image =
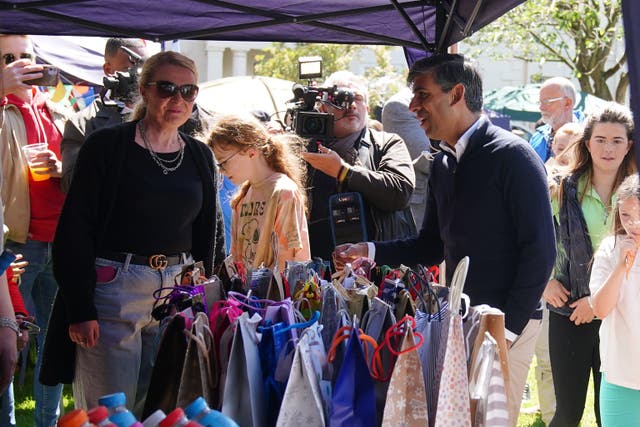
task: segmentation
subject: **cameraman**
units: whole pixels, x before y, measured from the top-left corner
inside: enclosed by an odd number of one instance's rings
[[[98,129],[119,124],[126,120],[126,116],[131,112],[132,102],[119,107],[114,101],[100,97],[71,118],[66,124],[61,145],[62,163],[62,171],[61,188],[66,193],[70,187],[73,171],[78,154],[86,136]],[[137,60],[126,51],[123,47],[132,51],[144,59],[148,56],[144,42],[140,39],[109,38],[105,47],[103,69],[105,76],[115,76],[117,72],[125,72],[138,65]]]
[[[330,75],[323,87],[336,87],[340,90],[345,89],[354,92],[354,100],[344,110],[322,102],[319,111],[334,114],[333,141],[319,146],[317,153],[306,152],[301,156],[309,163],[310,201],[309,230],[312,256],[329,260],[333,249],[329,215],[329,196],[342,192],[359,192],[363,198],[367,233],[370,239],[394,239],[416,235],[415,224],[407,205],[414,188],[415,178],[411,157],[402,139],[396,135],[377,131],[367,128],[368,116],[367,92],[366,83],[359,77],[348,71],[340,71]]]

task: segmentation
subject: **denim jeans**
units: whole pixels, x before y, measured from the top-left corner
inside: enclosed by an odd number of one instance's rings
[[[116,392],[124,392],[127,399],[127,406],[137,417],[141,415],[150,382],[155,353],[159,324],[151,315],[155,299],[152,294],[159,288],[173,286],[175,276],[181,272],[182,265],[170,266],[163,270],[155,270],[147,266],[96,258],[96,267],[114,267],[114,273],[107,282],[97,282],[94,296],[94,300],[98,315],[99,337],[97,345],[90,349],[77,347],[75,374],[73,385],[74,401],[77,408],[91,408],[97,406],[99,397]]]
[[[60,412],[60,403],[62,395],[63,385],[51,386],[42,385],[38,380],[42,357],[41,351],[43,347],[53,302],[57,291],[57,284],[53,275],[51,257],[51,243],[29,240],[24,244],[8,241],[6,247],[16,254],[21,253],[23,257],[29,264],[22,275],[19,289],[25,302],[26,307],[30,314],[35,315],[35,323],[42,328],[36,339],[38,349],[34,377],[35,423],[35,427],[54,427]]]

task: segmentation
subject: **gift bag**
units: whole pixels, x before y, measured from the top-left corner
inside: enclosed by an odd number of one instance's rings
[[[380,345],[385,339],[385,333],[397,323],[391,306],[387,303],[375,296],[371,304],[371,307],[365,314],[362,320],[362,328],[366,334],[370,336]],[[382,371],[388,373],[387,378],[374,378],[376,399],[377,417],[378,421],[382,420],[389,382],[389,377],[393,368],[394,358],[393,354],[385,347],[377,353],[379,354]],[[367,361],[371,366],[373,353]]]
[[[185,328],[185,318],[179,314],[165,320],[166,324],[160,343],[153,368],[149,387],[142,416],[145,418],[156,410],[161,409],[166,413],[171,412],[176,406],[179,386],[187,348],[187,341],[184,334]]]
[[[475,356],[472,362],[472,370],[469,377],[471,412],[472,425],[479,427],[509,427],[509,417],[507,396],[504,377],[502,371],[498,344],[488,331],[482,335],[482,340],[478,350],[473,352]]]
[[[213,400],[217,382],[218,381],[215,360],[213,342],[213,336],[209,326],[209,320],[206,314],[201,312],[197,314],[190,331],[185,331],[189,338],[179,386],[176,406],[181,407],[185,407],[199,397],[203,397],[208,403]]]
[[[323,371],[326,367],[327,361],[323,343],[320,333],[321,326],[315,323],[304,332],[296,348],[290,374],[276,426],[281,427],[296,427],[300,426],[311,427],[324,427],[327,419],[330,390],[330,385],[322,381]]]
[[[250,319],[248,313],[243,313],[237,320],[237,324],[232,344],[224,390],[222,409],[222,413],[234,420],[241,426],[267,427],[267,412],[265,406],[265,399],[259,353],[258,349],[259,337],[257,333],[257,328],[262,318],[255,313]]]
[[[321,313],[320,322],[323,326],[321,333],[324,345],[326,351],[330,348],[334,335],[339,328],[346,325],[342,324],[339,312],[346,312],[346,302],[340,293],[339,294],[332,283],[323,280],[321,283],[321,297],[322,301],[321,306]]]
[[[462,292],[468,269],[468,256],[461,260],[456,269],[453,277],[448,301],[450,318],[445,344],[445,352],[439,390],[435,420],[435,427],[467,427],[471,426],[467,361],[462,325],[462,317],[459,312],[461,303]]]
[[[330,423],[331,427],[368,427],[376,425],[376,408],[374,386],[363,350],[363,344],[360,339],[357,327],[352,327],[345,355],[333,390]]]
[[[383,427],[423,427],[428,425],[427,403],[421,363],[417,350],[423,342],[415,343],[412,326],[415,326],[415,320],[411,319],[412,323],[406,322],[402,344],[389,385],[382,423]]]

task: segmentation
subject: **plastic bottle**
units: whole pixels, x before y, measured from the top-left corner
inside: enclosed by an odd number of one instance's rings
[[[90,422],[94,424],[97,427],[117,427],[109,419],[109,412],[105,406],[100,406],[93,408],[87,412]]]
[[[158,409],[146,418],[143,422],[143,427],[158,427],[159,423],[166,418],[166,414],[160,409]]]
[[[168,414],[165,419],[161,421],[158,425],[158,427],[184,427],[189,421],[185,415],[184,411],[178,407]]]
[[[109,416],[109,420],[118,427],[134,427],[138,422],[135,417],[131,412],[127,410],[128,411],[123,411],[115,413]]]
[[[98,404],[106,407],[110,416],[118,412],[124,412],[128,411],[126,404],[126,395],[122,392],[118,392],[112,394],[104,395],[98,399]]]
[[[204,427],[238,427],[237,423],[232,420],[218,411],[210,408],[204,398],[199,397],[185,408],[184,411],[186,415],[190,420],[195,421],[202,425]]]
[[[87,414],[84,410],[80,409],[76,409],[65,414],[59,418],[57,425],[59,427],[93,427],[94,425],[89,422],[89,418]]]
[[[126,398],[125,394],[121,392],[111,394],[102,396],[98,400],[98,404],[106,407],[109,414],[109,420],[118,427],[132,427],[137,421],[133,414],[126,408]]]

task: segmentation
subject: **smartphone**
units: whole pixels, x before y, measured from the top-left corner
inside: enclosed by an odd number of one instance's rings
[[[43,76],[39,78],[28,80],[23,81],[22,83],[37,86],[56,86],[58,82],[59,78],[59,69],[52,65],[48,65],[44,64],[42,72]]]
[[[367,236],[365,214],[363,202],[360,193],[353,192],[347,193],[340,193],[332,195],[329,200],[330,222],[332,236],[334,247],[344,243],[354,243],[368,241]]]

